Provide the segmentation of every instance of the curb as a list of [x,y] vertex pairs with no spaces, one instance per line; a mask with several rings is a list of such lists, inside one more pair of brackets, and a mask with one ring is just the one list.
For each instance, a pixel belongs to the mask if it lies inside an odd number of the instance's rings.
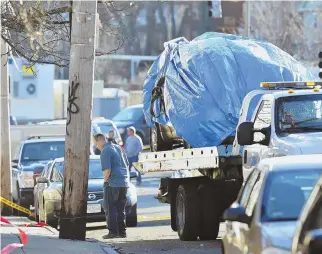
[[99,243],[103,251],[107,254],[120,254],[116,251],[114,250],[116,249],[112,249],[114,248],[108,245],[103,243]]

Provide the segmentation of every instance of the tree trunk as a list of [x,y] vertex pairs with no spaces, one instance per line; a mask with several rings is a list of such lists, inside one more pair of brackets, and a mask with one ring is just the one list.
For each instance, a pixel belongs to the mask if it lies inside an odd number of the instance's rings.
[[[10,125],[9,120],[10,116],[9,101],[9,88],[8,69],[7,56],[3,55],[1,58],[1,120],[1,137],[0,135],[1,143],[1,155],[0,159],[1,169],[1,197],[2,197],[11,201],[11,155],[10,132]],[[6,206],[2,203],[1,215],[12,215],[12,209]],[[8,53],[8,48],[6,43],[1,38],[1,55]]]
[[66,137],[65,146],[65,164],[61,214],[60,225],[60,238],[69,239],[85,240],[86,234],[87,186],[88,188],[88,172],[90,145],[92,101],[92,92],[94,73],[96,23],[97,1],[73,1],[73,9],[71,35],[71,46],[69,74],[69,93],[67,109]]

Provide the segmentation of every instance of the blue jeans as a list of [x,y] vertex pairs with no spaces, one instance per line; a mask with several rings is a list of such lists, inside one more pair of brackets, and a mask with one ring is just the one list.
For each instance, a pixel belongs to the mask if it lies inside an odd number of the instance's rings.
[[[138,162],[139,156],[134,156],[132,157],[128,157],[129,167],[130,171],[132,166],[132,165],[134,162]],[[138,172],[138,176],[137,180],[140,184],[142,180],[142,178],[141,173],[136,169],[134,169]]]
[[124,234],[126,231],[126,213],[125,208],[127,200],[127,193],[128,187],[112,187],[108,186],[108,183],[104,183],[104,208],[108,227],[109,233],[114,234]]

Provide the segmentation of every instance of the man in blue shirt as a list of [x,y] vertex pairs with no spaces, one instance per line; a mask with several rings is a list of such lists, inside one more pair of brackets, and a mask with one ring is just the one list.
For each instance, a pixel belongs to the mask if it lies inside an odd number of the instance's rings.
[[[136,134],[136,130],[135,127],[129,127],[128,130],[128,137],[125,143],[125,150],[129,163],[129,169],[131,170],[132,165],[134,162],[138,162],[140,152],[142,152],[143,148],[143,143],[141,138]],[[140,184],[142,180],[140,172],[137,169],[138,174],[137,183]]]
[[104,236],[103,239],[120,238],[126,238],[126,222],[125,224],[126,215],[125,208],[127,200],[127,193],[130,181],[127,158],[120,146],[113,143],[111,138],[109,138],[107,143],[105,136],[99,133],[95,135],[96,146],[101,150],[101,164],[104,175],[104,207],[107,219],[109,234]]

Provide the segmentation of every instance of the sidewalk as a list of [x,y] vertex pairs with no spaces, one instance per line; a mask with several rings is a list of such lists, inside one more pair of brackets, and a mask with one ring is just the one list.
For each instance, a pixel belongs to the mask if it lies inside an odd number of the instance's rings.
[[[28,243],[21,249],[20,247],[12,252],[14,254],[42,254],[44,253],[49,254],[64,253],[87,254],[95,253],[96,254],[118,254],[111,247],[101,242],[94,240],[80,241],[64,240],[58,238],[60,232],[50,227],[33,227],[19,226],[22,225],[31,224],[29,223],[36,224],[25,217],[4,217],[7,219],[13,224],[17,226],[27,234],[28,238]],[[16,227],[11,226],[1,225],[0,231],[1,233],[1,249],[9,244],[14,243],[20,243],[19,233]]]

